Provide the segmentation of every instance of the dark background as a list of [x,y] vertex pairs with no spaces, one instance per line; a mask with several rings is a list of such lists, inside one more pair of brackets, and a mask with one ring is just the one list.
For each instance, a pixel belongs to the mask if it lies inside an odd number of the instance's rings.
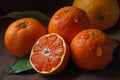
[[73,0],[0,0],[0,16],[2,16],[11,12],[18,11],[23,11],[34,10],[38,10],[48,15],[52,15],[54,12],[55,11],[60,8],[67,5],[72,5]]

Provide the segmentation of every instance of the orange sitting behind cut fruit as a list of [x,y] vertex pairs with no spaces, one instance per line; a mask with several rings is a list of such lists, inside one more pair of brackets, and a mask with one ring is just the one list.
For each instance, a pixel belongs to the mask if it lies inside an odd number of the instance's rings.
[[10,24],[5,33],[5,44],[8,50],[17,57],[22,57],[30,54],[31,50],[33,45],[37,40],[38,39],[43,35],[47,33],[46,29],[45,28],[42,24],[43,23],[41,23],[35,19],[31,18],[22,18],[24,19],[20,19],[15,21],[11,24]]
[[55,13],[52,17],[49,23],[48,28],[48,33],[56,33],[63,37],[68,43],[70,43],[73,37],[79,32],[90,27],[90,23],[88,18],[85,12],[78,8],[71,6],[67,6],[63,7],[55,12]]
[[113,56],[113,52],[115,48],[115,46],[113,42],[113,40],[112,42],[110,38],[108,38],[108,36],[106,34],[99,30],[95,29],[87,29],[85,30],[84,30],[78,33],[73,39],[70,46],[71,48],[71,52],[72,58],[76,65],[81,68],[83,69],[90,70],[97,70],[105,68],[110,62],[112,60]]
[[30,58],[30,62],[32,66],[37,72],[41,74],[52,75],[57,73],[61,71],[66,67],[69,57],[69,50],[68,46],[65,42],[63,38],[57,34],[53,33],[45,35],[38,40],[34,45],[31,52]]
[[75,6],[85,11],[87,14],[90,20],[91,26],[91,28],[94,28],[104,30],[109,29],[115,25],[119,18],[119,5],[117,0],[74,0],[73,5],[74,6]]

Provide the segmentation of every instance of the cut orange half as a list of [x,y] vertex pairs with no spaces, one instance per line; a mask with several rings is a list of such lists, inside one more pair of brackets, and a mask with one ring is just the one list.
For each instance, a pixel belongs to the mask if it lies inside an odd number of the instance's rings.
[[63,70],[66,66],[68,62],[69,56],[69,50],[68,46],[65,42],[63,38],[57,34],[53,33],[51,33],[46,35],[45,35],[38,40],[34,45],[31,51],[30,58],[30,62],[32,66],[38,73],[45,74],[55,74]]

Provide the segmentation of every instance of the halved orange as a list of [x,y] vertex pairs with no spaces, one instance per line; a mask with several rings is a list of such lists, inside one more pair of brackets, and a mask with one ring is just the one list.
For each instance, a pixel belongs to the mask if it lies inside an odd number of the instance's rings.
[[57,34],[53,33],[49,33],[51,34],[47,34],[41,37],[34,45],[31,51],[30,58],[30,62],[32,66],[38,73],[50,75],[55,74],[63,70],[66,66],[68,62],[69,56],[69,48],[68,46],[65,42],[63,38]]

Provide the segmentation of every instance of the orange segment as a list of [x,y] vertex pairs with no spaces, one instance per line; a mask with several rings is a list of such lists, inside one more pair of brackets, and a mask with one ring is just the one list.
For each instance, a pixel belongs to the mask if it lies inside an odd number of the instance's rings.
[[[65,67],[67,63],[69,54],[68,51],[68,46],[66,46],[66,44],[63,39],[63,38],[58,35],[54,33],[49,34],[45,35],[38,40],[34,45],[31,52],[30,59],[31,64],[36,71],[43,74],[57,73],[58,72],[61,70],[62,70],[63,66],[62,68],[63,65]],[[56,70],[61,69],[58,71]],[[65,62],[65,66],[64,64]],[[67,61],[64,61],[65,60]]]

